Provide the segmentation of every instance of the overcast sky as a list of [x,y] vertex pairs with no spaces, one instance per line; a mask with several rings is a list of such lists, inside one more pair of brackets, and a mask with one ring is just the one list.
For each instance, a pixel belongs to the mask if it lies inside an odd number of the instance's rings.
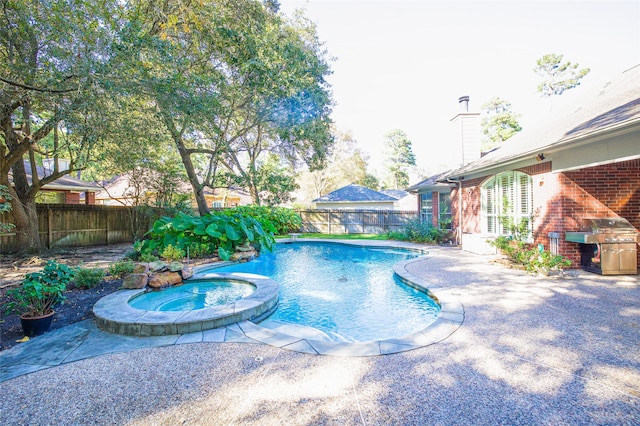
[[384,134],[396,127],[406,132],[412,142],[418,165],[432,173],[436,171],[451,141],[452,126],[450,120],[459,112],[458,97],[470,95],[470,110],[477,110],[492,97],[498,96],[511,102],[515,112],[521,114],[520,124],[524,127],[536,122],[549,111],[549,103],[535,92],[539,79],[533,71],[537,59],[548,53],[563,54],[565,59],[592,70],[580,86],[553,100],[555,110],[587,90],[603,85],[608,79],[640,62],[640,1],[476,1],[306,0],[281,0],[281,11],[288,13],[304,7],[306,16],[316,23],[319,36],[335,61],[332,65],[333,75],[329,78],[336,103],[332,117],[340,130],[351,132],[363,150],[370,155],[370,169],[381,170]]

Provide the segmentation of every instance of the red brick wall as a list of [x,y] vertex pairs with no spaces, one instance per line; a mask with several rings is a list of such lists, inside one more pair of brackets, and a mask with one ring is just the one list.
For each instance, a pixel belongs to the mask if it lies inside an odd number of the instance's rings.
[[[550,248],[549,232],[560,232],[559,252],[574,261],[574,267],[579,267],[580,257],[579,244],[565,241],[565,232],[581,230],[583,226],[582,219],[597,217],[622,217],[628,220],[636,229],[640,230],[640,159],[575,170],[562,173],[551,173],[551,162],[545,162],[517,170],[531,175],[533,188],[534,226],[535,243],[543,244],[546,250]],[[462,186],[463,232],[481,233],[481,198],[480,185],[488,176],[463,182]],[[457,230],[459,220],[457,188],[452,191],[452,202],[453,224]],[[637,260],[640,266],[640,247]]]
[[[556,175],[558,189],[552,197],[548,197],[548,208],[547,217],[543,221],[549,229],[552,227],[561,232],[560,252],[572,259],[578,265],[580,257],[578,244],[564,241],[564,232],[582,230],[583,226],[582,220],[590,218],[619,217],[627,219],[636,229],[640,229],[640,159],[622,162],[565,172]],[[637,258],[640,265],[640,250]],[[534,199],[534,203],[538,206],[538,200]],[[545,232],[542,237],[546,236]]]
[[85,195],[85,204],[90,205],[94,205],[96,204],[95,197],[95,192],[86,192]]
[[67,191],[64,191],[65,195],[65,204],[80,204],[80,193]]

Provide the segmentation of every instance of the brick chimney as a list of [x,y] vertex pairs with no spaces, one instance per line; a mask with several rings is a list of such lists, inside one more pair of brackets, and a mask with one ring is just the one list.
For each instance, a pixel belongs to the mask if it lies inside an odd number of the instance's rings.
[[460,165],[465,165],[479,159],[481,155],[480,144],[480,112],[469,112],[469,96],[463,96],[458,99],[460,111],[456,116],[451,119],[454,125],[456,138],[459,144],[460,160]]

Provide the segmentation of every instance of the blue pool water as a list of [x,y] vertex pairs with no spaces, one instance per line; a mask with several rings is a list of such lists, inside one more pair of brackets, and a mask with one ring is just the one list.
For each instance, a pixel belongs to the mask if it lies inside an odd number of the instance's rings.
[[273,320],[316,328],[327,334],[332,340],[360,342],[400,337],[425,328],[435,320],[439,312],[439,306],[424,293],[414,289],[399,281],[391,269],[395,263],[418,256],[414,251],[366,247],[329,243],[302,243],[278,244],[273,252],[263,252],[257,259],[247,262],[209,270],[205,272],[244,272],[267,276],[280,284],[279,306],[267,322]]
[[196,281],[158,291],[143,293],[128,302],[133,308],[154,311],[180,311],[195,310],[230,303],[252,294],[255,290],[254,286],[245,282],[226,280],[209,280],[205,281]]

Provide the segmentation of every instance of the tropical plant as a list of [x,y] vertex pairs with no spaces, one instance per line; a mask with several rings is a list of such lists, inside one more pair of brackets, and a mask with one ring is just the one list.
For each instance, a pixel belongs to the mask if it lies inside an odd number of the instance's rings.
[[155,222],[151,231],[147,234],[147,238],[135,246],[141,255],[161,253],[170,245],[182,250],[205,255],[215,253],[224,260],[228,260],[234,252],[236,247],[255,243],[266,249],[271,249],[275,242],[274,233],[275,228],[267,222],[268,230],[264,229],[260,222],[252,217],[232,212],[216,212],[212,214],[197,217],[181,213],[172,218],[164,217]]
[[298,213],[292,209],[281,207],[275,207],[251,205],[239,206],[232,209],[224,210],[225,214],[239,214],[251,217],[255,219],[261,224],[264,229],[272,230],[275,235],[281,235],[298,231],[302,225],[302,219]]
[[28,318],[38,317],[50,314],[55,306],[65,300],[64,293],[68,284],[74,279],[75,273],[75,269],[52,260],[47,262],[42,271],[34,272],[26,274],[25,278],[20,286],[7,292],[7,294],[13,299],[7,306],[7,312],[19,312],[23,317]]

